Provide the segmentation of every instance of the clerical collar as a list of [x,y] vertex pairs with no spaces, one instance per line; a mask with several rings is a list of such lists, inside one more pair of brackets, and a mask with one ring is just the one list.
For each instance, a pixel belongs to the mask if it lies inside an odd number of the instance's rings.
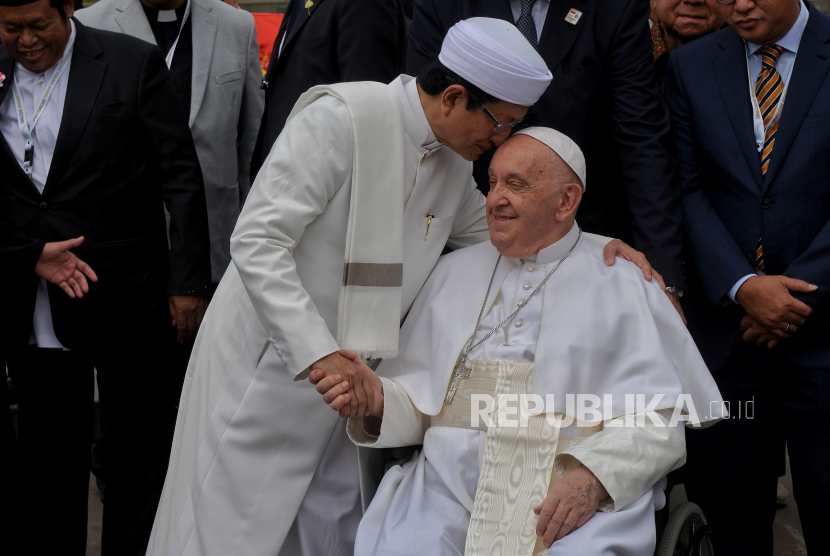
[[181,22],[182,19],[186,10],[187,2],[184,2],[183,4],[174,10],[159,10],[148,6],[142,3],[142,6],[147,16],[148,20],[151,24],[158,23],[164,23]]
[[393,86],[397,85],[402,87],[407,101],[407,103],[402,102],[403,113],[406,132],[413,140],[416,144],[425,149],[430,150],[442,146],[437,140],[430,127],[419,97],[415,78],[405,75],[401,75],[397,80],[393,81]]
[[555,243],[539,251],[538,253],[527,258],[521,259],[521,263],[551,264],[562,259],[571,248],[576,240],[579,233],[579,227],[575,222],[568,233]]

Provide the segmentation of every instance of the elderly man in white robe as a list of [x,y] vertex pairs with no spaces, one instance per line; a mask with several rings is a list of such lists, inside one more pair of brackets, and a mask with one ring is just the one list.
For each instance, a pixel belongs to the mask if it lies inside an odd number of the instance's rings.
[[[445,84],[430,92],[408,75],[389,83],[347,83],[313,88],[300,99],[254,183],[230,241],[233,262],[220,283],[198,335],[185,380],[167,477],[147,554],[155,556],[268,555],[351,556],[358,522],[379,479],[358,471],[358,450],[347,438],[345,424],[318,402],[316,392],[305,381],[311,366],[347,379],[353,390],[352,410],[363,413],[373,400],[363,391],[364,368],[338,353],[339,348],[354,349],[369,360],[396,356],[400,323],[446,245],[456,249],[487,240],[484,201],[471,179],[471,161],[494,144],[501,144],[552,79],[541,58],[512,24],[497,20],[478,18],[454,25],[445,39],[437,81]],[[641,255],[617,241],[606,247],[612,265],[616,251],[638,260],[650,279],[650,268]]]
[[[645,282],[634,264],[604,265],[602,249],[586,240],[573,219],[585,186],[585,163],[578,146],[562,134],[546,127],[522,130],[498,149],[492,161],[487,211],[490,241],[442,257],[419,294],[401,332],[400,357],[382,362],[371,379],[375,404],[366,415],[353,415],[348,406],[352,389],[339,378],[313,369],[310,378],[331,408],[349,417],[348,431],[355,444],[378,448],[422,443],[423,449],[408,462],[389,469],[358,529],[355,556],[452,555],[648,556],[655,552],[655,513],[665,502],[663,477],[685,462],[683,423],[710,424],[724,415],[709,415],[710,406],[721,409],[720,394],[681,319],[657,284]],[[357,353],[342,353],[359,363]]]

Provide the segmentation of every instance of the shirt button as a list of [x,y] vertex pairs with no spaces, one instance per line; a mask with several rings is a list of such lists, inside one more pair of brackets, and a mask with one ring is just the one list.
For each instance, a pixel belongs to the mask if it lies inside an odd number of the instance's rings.
[[531,267],[527,267],[527,271],[530,272],[535,272],[539,268],[530,266]]
[[49,205],[45,202],[42,202],[38,205],[41,210],[46,210],[48,206]]
[[525,321],[520,320],[515,323],[516,328],[517,327],[522,327],[526,324]]
[[529,290],[531,289],[531,285],[529,284],[525,284],[521,287],[525,290]]

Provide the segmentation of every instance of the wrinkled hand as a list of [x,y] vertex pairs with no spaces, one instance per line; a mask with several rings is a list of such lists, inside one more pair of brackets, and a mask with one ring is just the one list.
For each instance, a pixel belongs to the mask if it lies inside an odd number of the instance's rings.
[[[742,338],[749,343],[753,342],[760,346],[765,346],[772,349],[778,346],[780,338],[768,329],[764,327],[749,315],[745,315],[742,320],[740,325],[740,329],[743,333]],[[791,327],[789,332],[792,332],[794,327]],[[788,332],[787,337],[791,336]]]
[[97,275],[89,265],[68,250],[81,246],[85,238],[81,237],[60,242],[54,242],[46,243],[35,268],[35,274],[49,282],[57,285],[71,298],[82,298],[84,293],[88,293],[89,289],[87,278],[93,282],[97,282]]
[[606,266],[614,266],[617,256],[633,263],[640,268],[643,273],[645,279],[650,282],[655,278],[660,286],[661,290],[665,292],[672,304],[679,314],[684,324],[688,325],[678,298],[666,291],[666,285],[662,277],[657,271],[653,269],[643,253],[638,251],[621,240],[613,239],[604,246],[603,253]]
[[812,308],[792,296],[789,291],[795,291],[808,293],[816,291],[818,287],[801,280],[795,279],[780,275],[769,275],[765,276],[754,276],[745,281],[738,290],[735,296],[736,300],[758,324],[779,338],[788,338],[805,324],[806,320],[813,312]]
[[202,321],[208,305],[208,299],[203,296],[179,295],[169,296],[169,308],[172,319],[172,326],[177,327],[177,342],[182,343],[194,336],[197,332]]
[[325,383],[326,391],[330,390],[332,386],[337,386],[339,390],[328,403],[344,417],[367,416],[377,409],[379,403],[382,411],[382,400],[375,400],[379,387],[382,394],[380,379],[360,358],[355,351],[340,350],[319,360],[310,366],[312,370],[309,376],[309,381],[316,386],[325,378],[332,377],[330,381]]
[[[341,417],[350,417],[362,414],[351,412],[349,404],[351,397],[349,391],[350,385],[339,374],[327,376],[323,370],[315,369],[309,376],[310,382],[316,385],[316,390],[323,395],[323,399],[333,410],[338,411]],[[366,374],[364,381],[364,387],[369,391],[372,402],[367,404],[368,408],[365,415],[382,419],[384,403],[382,382],[375,372],[367,367],[363,370]],[[363,363],[354,351],[341,350],[340,355],[357,363]]]
[[550,492],[542,504],[533,510],[535,514],[539,516],[536,529],[537,536],[543,537],[543,544],[546,548],[550,548],[553,542],[560,539],[584,525],[595,513],[600,502],[608,496],[608,492],[592,472],[583,465],[566,473]]

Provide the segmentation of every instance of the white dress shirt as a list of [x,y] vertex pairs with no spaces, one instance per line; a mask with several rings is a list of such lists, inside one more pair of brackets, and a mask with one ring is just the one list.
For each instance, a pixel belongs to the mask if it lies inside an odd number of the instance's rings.
[[[34,148],[32,181],[38,192],[42,195],[46,183],[61,123],[71,65],[70,61],[57,81],[54,89],[32,133]],[[46,282],[43,278],[39,279],[33,322],[33,329],[30,344],[35,344],[43,348],[63,348],[54,333]],[[27,116],[31,120],[35,111],[35,106],[57,69],[59,64],[42,73],[34,73],[23,67],[20,63],[16,63],[13,79],[20,92]],[[8,91],[0,108],[0,129],[11,151],[22,168],[24,160],[25,140],[20,130],[13,93]],[[70,19],[71,33],[67,46],[73,42],[76,32],[74,24]],[[11,87],[12,83],[7,81],[4,85]]]
[[[548,10],[550,6],[550,0],[536,0],[536,1],[532,8],[531,14],[536,28],[537,42],[540,40],[542,31]],[[521,0],[510,0],[510,4],[513,15],[514,23],[521,17]]]
[[[788,33],[780,40],[776,44],[784,49],[776,64],[776,69],[781,77],[786,91],[788,86],[800,42],[808,21],[809,12],[801,1],[800,4],[800,14]],[[753,90],[762,68],[761,54],[757,51],[764,46],[745,41],[748,64]],[[728,292],[729,299],[734,303],[737,291],[746,280],[760,274],[752,273],[744,276],[738,280]],[[763,126],[754,126],[756,145],[759,153],[763,145],[765,137]]]

